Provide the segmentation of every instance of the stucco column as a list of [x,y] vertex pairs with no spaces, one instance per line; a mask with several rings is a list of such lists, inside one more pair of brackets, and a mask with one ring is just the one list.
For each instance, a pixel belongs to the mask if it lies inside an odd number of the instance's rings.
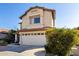
[[15,34],[15,42],[17,42],[17,34]]

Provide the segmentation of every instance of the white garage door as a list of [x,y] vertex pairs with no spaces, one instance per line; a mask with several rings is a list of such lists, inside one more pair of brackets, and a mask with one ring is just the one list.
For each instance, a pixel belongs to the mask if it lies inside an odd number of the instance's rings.
[[45,35],[44,33],[31,33],[27,34],[23,34],[20,38],[20,44],[25,45],[45,45],[46,44],[46,40]]

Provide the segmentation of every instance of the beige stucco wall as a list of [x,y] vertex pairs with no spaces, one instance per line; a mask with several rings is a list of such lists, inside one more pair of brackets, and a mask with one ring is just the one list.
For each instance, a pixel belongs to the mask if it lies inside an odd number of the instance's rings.
[[[41,9],[36,8],[31,10],[26,14],[28,15],[25,15],[22,19],[22,28],[38,28],[43,27],[42,22],[43,16],[42,18],[43,14],[43,10]],[[40,22],[42,23],[38,24],[30,24],[29,16],[34,16],[35,15],[40,15]]]
[[48,26],[49,27],[53,27],[53,23],[52,12],[50,11],[46,11],[45,9],[44,13],[44,17],[43,20],[44,18],[43,22],[45,27]]
[[[25,15],[22,19],[22,29],[26,29],[25,28],[29,29],[34,28],[38,28],[47,27],[48,26],[53,27],[53,22],[52,13],[53,12],[49,11],[44,10],[43,12],[43,9],[36,8],[31,10],[26,14],[28,15]],[[40,23],[38,24],[30,24],[30,21],[29,16],[34,16],[35,15],[40,15]]]

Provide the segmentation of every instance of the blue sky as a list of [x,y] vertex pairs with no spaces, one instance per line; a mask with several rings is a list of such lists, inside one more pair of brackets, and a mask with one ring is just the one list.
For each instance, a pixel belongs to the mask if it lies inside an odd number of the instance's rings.
[[26,4],[22,3],[16,3],[18,4],[12,3],[8,3],[10,4],[0,4],[0,28],[15,29],[17,29],[19,25],[18,24],[20,20],[19,17],[27,10],[31,7],[36,6],[40,6],[49,8],[57,10],[56,11],[56,27],[61,28],[63,27],[70,28],[78,27],[79,25],[79,4],[77,4],[73,3],[75,4],[70,3],[72,4],[65,3],[67,4],[62,3],[64,4],[48,3],[50,4],[46,3],[41,3],[43,4],[37,3],[24,3]]

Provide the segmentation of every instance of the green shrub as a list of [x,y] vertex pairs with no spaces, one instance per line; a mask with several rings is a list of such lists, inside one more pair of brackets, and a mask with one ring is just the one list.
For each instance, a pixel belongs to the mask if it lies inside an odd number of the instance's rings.
[[7,38],[4,38],[0,39],[2,45],[2,42],[5,43],[9,44],[12,43],[12,40]]
[[0,46],[6,46],[8,43],[4,40],[0,40]]
[[78,37],[76,33],[76,31],[70,29],[66,29],[62,28],[63,29],[59,29],[53,28],[55,29],[50,29],[46,31],[46,34],[47,44],[45,45],[46,53],[47,54],[55,55],[62,56],[68,55],[70,53],[71,49],[74,45],[76,45]]
[[12,40],[10,39],[5,39],[3,40],[9,44],[12,43]]
[[76,31],[78,36],[77,44],[79,47],[79,30],[74,30]]

